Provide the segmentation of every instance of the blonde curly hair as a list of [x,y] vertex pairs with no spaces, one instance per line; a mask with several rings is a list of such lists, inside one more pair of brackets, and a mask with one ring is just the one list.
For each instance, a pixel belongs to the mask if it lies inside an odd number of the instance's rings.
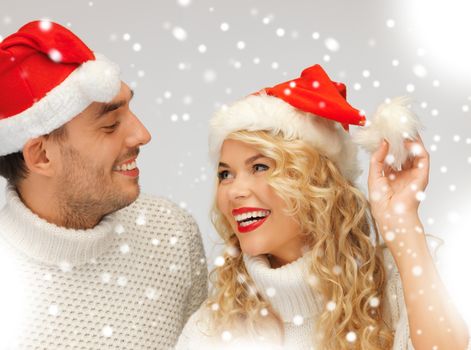
[[[292,215],[298,220],[308,246],[309,271],[314,277],[311,286],[314,292],[322,294],[325,301],[334,301],[336,306],[334,310],[324,310],[317,319],[312,333],[314,343],[327,350],[352,349],[369,349],[380,350],[392,347],[393,332],[384,321],[382,302],[378,307],[376,300],[383,300],[386,278],[379,238],[370,214],[369,205],[364,195],[343,176],[331,161],[302,140],[286,140],[281,133],[239,131],[230,134],[227,139],[238,140],[254,147],[265,156],[274,160],[276,165],[268,177],[269,183],[289,206],[288,215]],[[243,324],[245,330],[257,335],[268,330],[283,337],[283,323],[270,305],[256,289],[245,267],[238,240],[229,223],[214,203],[211,215],[214,226],[225,243],[225,264],[211,271],[211,280],[214,287],[208,301],[208,306],[212,305],[211,320],[214,330]],[[353,343],[347,341],[346,336],[351,330],[357,334],[357,340]]]

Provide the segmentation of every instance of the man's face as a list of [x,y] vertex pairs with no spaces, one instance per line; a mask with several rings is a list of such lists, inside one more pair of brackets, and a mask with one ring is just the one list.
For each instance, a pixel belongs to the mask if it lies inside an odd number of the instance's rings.
[[127,85],[122,83],[120,93],[109,103],[94,103],[65,125],[66,135],[63,140],[55,141],[56,146],[51,150],[54,154],[55,168],[56,197],[61,201],[61,206],[72,215],[93,215],[102,216],[115,211],[128,205],[136,199],[140,191],[138,182],[139,170],[136,166],[136,159],[138,155],[140,146],[149,142],[152,136],[128,107],[133,94]]

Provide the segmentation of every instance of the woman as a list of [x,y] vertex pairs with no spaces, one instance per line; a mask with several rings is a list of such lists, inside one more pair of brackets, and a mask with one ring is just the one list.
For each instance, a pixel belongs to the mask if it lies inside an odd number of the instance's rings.
[[358,174],[356,148],[346,131],[349,124],[365,125],[365,117],[345,101],[345,86],[331,81],[321,67],[317,65],[305,70],[299,78],[249,96],[216,114],[211,122],[210,149],[218,160],[218,183],[213,215],[214,225],[226,245],[223,263],[213,272],[213,294],[189,320],[180,338],[177,349],[276,349],[465,349],[468,341],[467,327],[449,302],[426,245],[424,231],[417,214],[418,204],[428,180],[428,156],[416,132],[417,122],[401,99],[381,109],[369,130],[359,134],[357,141],[371,148],[377,146],[380,139],[386,138],[372,155],[368,184],[371,201],[371,213],[387,247],[382,246],[370,214],[369,203],[353,184]]

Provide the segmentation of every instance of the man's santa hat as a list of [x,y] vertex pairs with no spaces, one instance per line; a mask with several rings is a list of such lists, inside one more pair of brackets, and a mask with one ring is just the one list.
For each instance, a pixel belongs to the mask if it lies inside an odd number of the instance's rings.
[[47,21],[34,21],[25,25],[17,32],[4,39],[0,44],[0,156],[20,151],[29,139],[50,133],[69,121],[84,110],[93,102],[109,102],[118,94],[121,84],[118,66],[101,55],[93,53],[82,41],[69,30],[58,24]]
[[[282,133],[285,139],[301,139],[306,141],[334,162],[344,176],[353,182],[360,173],[357,157],[357,144],[361,145],[371,152],[378,148],[383,139],[388,141],[393,167],[398,169],[409,156],[403,145],[404,139],[415,139],[420,122],[408,106],[409,101],[405,98],[398,98],[379,107],[372,121],[367,123],[366,119],[360,111],[352,107],[346,100],[346,86],[342,83],[333,82],[319,64],[303,70],[300,77],[277,85],[246,97],[230,106],[223,108],[214,115],[210,122],[210,131],[209,140],[210,154],[213,159],[218,159],[223,142],[230,133],[243,130],[253,131],[267,130],[275,134]],[[357,130],[353,138],[348,133],[349,125],[359,125],[364,130]]]

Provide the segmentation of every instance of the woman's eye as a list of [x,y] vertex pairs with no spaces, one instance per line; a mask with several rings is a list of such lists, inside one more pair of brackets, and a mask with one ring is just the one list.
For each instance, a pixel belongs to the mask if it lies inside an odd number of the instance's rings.
[[218,177],[219,181],[222,181],[227,179],[231,177],[232,176],[230,172],[228,170],[225,170],[218,172]]
[[268,166],[264,164],[257,164],[253,165],[253,169],[255,173],[256,172],[265,171],[269,169],[269,166]]

